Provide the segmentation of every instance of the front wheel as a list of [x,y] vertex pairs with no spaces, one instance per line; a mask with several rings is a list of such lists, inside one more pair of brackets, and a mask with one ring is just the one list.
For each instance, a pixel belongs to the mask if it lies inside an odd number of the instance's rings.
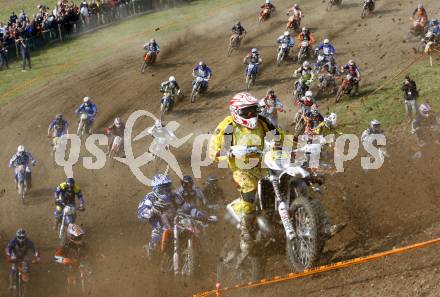
[[281,50],[280,50],[277,56],[277,66],[280,66],[282,61],[284,60],[284,52]]
[[321,237],[320,231],[322,231],[320,214],[317,203],[319,202],[303,196],[299,196],[291,203],[289,210],[290,216],[292,219],[296,235],[292,240],[287,240],[286,244],[288,263],[291,271],[301,271],[315,267],[320,256],[323,246],[323,240]]
[[330,0],[328,2],[328,4],[326,10],[326,11],[330,11],[333,5],[332,1]]
[[146,69],[147,69],[147,65],[148,66],[146,61],[144,61],[141,67],[141,73],[144,74]]
[[369,11],[368,7],[366,6],[364,6],[362,11],[361,16],[362,19],[366,17],[368,15]]
[[253,77],[251,76],[246,76],[246,89],[248,92],[251,88],[253,84]]
[[343,95],[344,91],[343,87],[341,86],[338,90],[336,94],[335,100],[337,104],[340,101]]
[[182,275],[186,276],[190,278],[194,277],[196,268],[196,260],[194,248],[192,239],[188,239],[188,243],[187,247],[182,253],[182,258],[183,260],[182,267],[181,271]]
[[198,95],[198,91],[195,89],[193,89],[191,95],[191,103],[194,103]]

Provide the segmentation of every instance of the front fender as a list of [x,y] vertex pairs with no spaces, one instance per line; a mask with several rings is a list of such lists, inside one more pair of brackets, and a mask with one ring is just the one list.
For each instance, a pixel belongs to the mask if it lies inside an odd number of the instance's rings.
[[295,166],[293,166],[286,169],[281,173],[280,178],[280,179],[284,177],[286,174],[295,178],[302,178],[302,179],[306,178],[310,175],[308,171],[307,171],[301,167]]

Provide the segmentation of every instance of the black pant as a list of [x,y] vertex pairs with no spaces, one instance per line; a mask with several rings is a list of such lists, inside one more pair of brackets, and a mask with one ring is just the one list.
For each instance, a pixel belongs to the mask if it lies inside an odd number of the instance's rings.
[[22,55],[22,68],[24,71],[26,67],[26,63],[27,61],[28,68],[31,69],[31,61],[29,52],[23,52]]
[[9,68],[7,54],[3,51],[0,51],[0,69],[4,69],[3,68],[5,65],[8,70]]

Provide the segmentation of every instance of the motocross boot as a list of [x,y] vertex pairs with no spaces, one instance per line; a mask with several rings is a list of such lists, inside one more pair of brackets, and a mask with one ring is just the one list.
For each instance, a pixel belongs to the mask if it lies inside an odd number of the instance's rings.
[[253,229],[253,224],[255,220],[255,214],[245,214],[242,218],[240,222],[240,249],[241,253],[238,255],[237,268],[238,269],[242,262],[251,254],[252,254],[255,246],[254,237],[252,233]]

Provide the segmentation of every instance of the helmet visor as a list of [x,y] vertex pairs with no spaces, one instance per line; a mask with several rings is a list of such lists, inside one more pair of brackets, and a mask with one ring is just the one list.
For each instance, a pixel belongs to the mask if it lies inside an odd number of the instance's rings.
[[252,106],[251,106],[243,108],[239,110],[238,111],[239,116],[240,116],[246,119],[250,119],[255,117],[258,115],[259,111],[259,107],[256,105]]

